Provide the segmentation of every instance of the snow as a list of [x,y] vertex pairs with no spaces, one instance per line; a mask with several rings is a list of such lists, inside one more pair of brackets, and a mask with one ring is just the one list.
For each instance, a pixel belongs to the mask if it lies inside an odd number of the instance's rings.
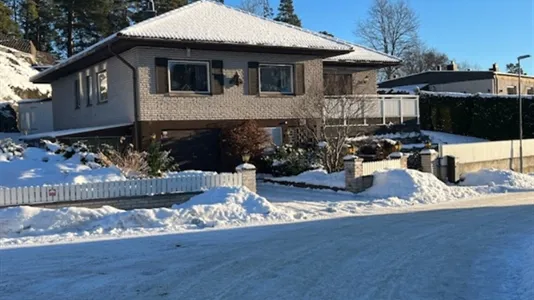
[[295,176],[280,177],[270,178],[271,181],[280,181],[300,183],[330,187],[344,188],[345,186],[344,171],[329,174],[326,170],[322,169],[313,170],[307,171]]
[[[67,160],[61,155],[55,154],[44,149],[29,147],[24,152],[21,158],[16,157],[11,160],[6,159],[6,153],[0,157],[0,188],[6,188],[29,186],[37,186],[59,184],[77,184],[99,182],[125,180],[124,176],[118,168],[114,167],[103,168],[95,164],[85,165],[80,162],[81,158],[87,154],[77,153]],[[54,143],[48,143],[47,146],[56,149]]]
[[328,143],[326,141],[322,141],[320,142],[316,145],[320,148],[324,148],[328,147]]
[[436,150],[432,149],[424,149],[419,153],[422,154],[426,154],[428,155],[435,154],[439,153]]
[[429,137],[433,143],[438,144],[459,144],[470,143],[487,142],[487,140],[479,138],[459,135],[441,132],[435,131],[421,130],[422,134]]
[[512,189],[520,189],[524,190],[527,189],[534,190],[534,175],[521,174],[510,170],[487,169],[483,169],[478,171],[467,173],[462,176],[462,180],[460,184],[463,186],[481,186],[488,185],[492,187],[498,187]]
[[400,63],[401,59],[360,45],[356,45],[348,42],[344,42],[351,46],[353,51],[347,54],[326,58],[325,61],[340,62],[357,63],[368,62],[379,62],[396,63]]
[[362,196],[386,201],[385,205],[390,206],[437,203],[466,198],[480,196],[480,194],[472,189],[459,187],[452,187],[448,186],[433,175],[429,173],[425,173],[414,170],[403,169],[388,170],[378,171],[374,173],[374,179],[372,187],[360,194]]
[[[420,95],[438,96],[442,97],[465,98],[472,98],[476,97],[483,98],[502,98],[509,99],[513,100],[518,98],[518,95],[505,95],[485,93],[475,93],[475,94],[455,92],[437,92],[421,91]],[[534,96],[530,95],[522,95],[523,98],[528,99],[534,99]]]
[[240,171],[243,170],[256,170],[256,167],[253,165],[249,163],[246,163],[242,164],[236,167],[236,170]]
[[92,127],[88,127],[71,129],[54,131],[48,132],[38,133],[29,135],[21,136],[20,137],[21,140],[33,140],[45,138],[54,138],[69,135],[102,130],[113,128],[123,127],[132,125],[132,123],[118,123],[120,124]]
[[34,84],[30,82],[30,77],[39,73],[39,72],[33,69],[28,61],[29,58],[27,54],[18,51],[13,49],[2,46],[0,46],[0,102],[4,100],[21,100],[21,97],[16,94],[13,88],[19,88],[23,90],[33,90],[37,89],[40,93],[45,94],[51,93],[51,89],[50,85],[44,84]]
[[418,84],[408,85],[403,86],[399,86],[391,88],[379,88],[378,91],[391,92],[393,93],[398,92],[406,92],[412,94],[416,94],[416,92],[420,91],[420,90],[428,85],[427,83],[422,83]]

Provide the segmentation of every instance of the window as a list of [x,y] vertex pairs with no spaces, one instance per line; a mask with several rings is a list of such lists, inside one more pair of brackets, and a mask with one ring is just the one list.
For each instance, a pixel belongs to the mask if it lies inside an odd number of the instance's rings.
[[170,92],[202,93],[210,93],[210,81],[208,67],[209,69],[209,63],[200,61],[168,61],[169,78],[170,84],[169,83]]
[[534,87],[531,87],[527,89],[527,94],[530,95],[534,95]]
[[80,84],[79,80],[75,80],[74,84],[75,108],[75,109],[79,109],[81,105],[80,85]]
[[272,93],[293,94],[293,65],[276,65],[260,64],[259,69],[260,93]]
[[517,94],[517,90],[515,86],[508,86],[507,89],[507,93],[508,95],[512,95]]
[[98,86],[98,102],[102,103],[108,101],[108,88],[107,73],[108,72],[104,71],[97,74]]
[[86,78],[86,94],[87,106],[91,106],[92,105],[91,101],[93,94],[92,77],[91,75],[87,75]]
[[283,142],[283,137],[282,128],[280,127],[266,127],[268,128],[264,128],[264,129],[267,133],[271,139],[272,144],[278,146],[282,146]]

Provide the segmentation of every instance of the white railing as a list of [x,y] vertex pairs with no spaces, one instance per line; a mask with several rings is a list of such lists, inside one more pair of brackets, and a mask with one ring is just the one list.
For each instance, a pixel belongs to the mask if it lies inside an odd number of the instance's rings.
[[[486,142],[448,145],[440,145],[439,150],[441,157],[448,156],[453,156],[457,158],[460,163],[478,162],[516,158],[518,158],[520,153],[520,145],[519,140],[510,140],[506,141]],[[534,156],[534,139],[523,140],[523,156]]]
[[154,178],[107,182],[80,184],[64,184],[45,186],[34,186],[10,188],[4,189],[0,188],[0,206],[26,205],[31,204],[76,201],[117,198],[125,197],[146,196],[150,196],[162,194],[176,193],[200,192],[214,187],[225,186],[242,186],[242,175],[239,173],[222,173],[220,174],[198,174],[176,175],[165,178]]
[[376,171],[386,169],[397,169],[402,168],[401,161],[400,159],[394,159],[390,160],[386,160],[370,162],[364,162],[363,165],[363,176],[366,176],[371,175]]
[[[419,107],[419,96],[415,95],[335,95],[335,96],[325,96],[325,109],[324,114],[326,118],[333,119],[339,119],[343,120],[343,125],[367,125],[367,119],[381,119],[382,124],[386,124],[388,118],[399,118],[401,124],[404,122],[405,118],[416,119],[418,125],[420,116]],[[362,120],[360,124],[351,123],[356,119]]]

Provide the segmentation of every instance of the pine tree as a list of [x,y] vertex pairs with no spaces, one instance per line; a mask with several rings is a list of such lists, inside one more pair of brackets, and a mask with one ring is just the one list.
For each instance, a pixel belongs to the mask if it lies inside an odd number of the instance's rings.
[[13,13],[9,7],[4,4],[5,3],[0,2],[0,33],[7,35],[13,36],[17,36],[20,34],[19,30],[18,25],[16,22],[11,19]]
[[301,21],[297,15],[295,13],[293,2],[293,0],[281,0],[280,3],[278,10],[278,14],[274,20],[287,23],[296,26],[301,27]]
[[269,18],[270,20],[273,16],[274,15],[273,10],[269,3],[269,0],[262,0],[262,16],[265,18]]

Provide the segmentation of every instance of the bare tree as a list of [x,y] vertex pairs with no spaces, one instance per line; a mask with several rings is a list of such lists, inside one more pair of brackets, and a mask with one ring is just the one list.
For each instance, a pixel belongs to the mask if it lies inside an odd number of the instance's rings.
[[[343,158],[347,152],[347,139],[355,135],[355,126],[362,125],[365,116],[372,113],[377,108],[375,100],[360,93],[356,93],[351,95],[336,95],[323,97],[322,93],[301,100],[296,110],[296,114],[299,118],[306,121],[306,125],[302,127],[309,141],[320,148],[320,157],[325,170],[331,172],[340,171],[343,167]],[[326,85],[332,85],[337,83],[332,82],[325,82]],[[336,90],[336,87],[327,87],[331,90]]]
[[[410,8],[405,0],[375,0],[373,5],[369,10],[367,19],[359,22],[355,34],[365,43],[374,49],[398,57],[404,57],[406,53],[416,45],[418,38],[419,21],[417,16],[414,11]],[[399,67],[386,67],[384,71],[386,79],[391,79]]]
[[241,0],[239,7],[241,9],[248,12],[267,18],[272,18],[273,14],[273,11],[271,7],[270,8],[269,0]]
[[449,63],[449,59],[447,55],[438,51],[434,49],[428,48],[421,42],[417,42],[414,47],[406,52],[403,58],[404,61],[400,69],[400,73],[404,76],[418,73],[426,71],[435,70],[439,66],[443,67]]
[[478,71],[482,70],[482,68],[479,64],[467,62],[468,61],[464,61],[457,63],[458,70],[461,71]]

